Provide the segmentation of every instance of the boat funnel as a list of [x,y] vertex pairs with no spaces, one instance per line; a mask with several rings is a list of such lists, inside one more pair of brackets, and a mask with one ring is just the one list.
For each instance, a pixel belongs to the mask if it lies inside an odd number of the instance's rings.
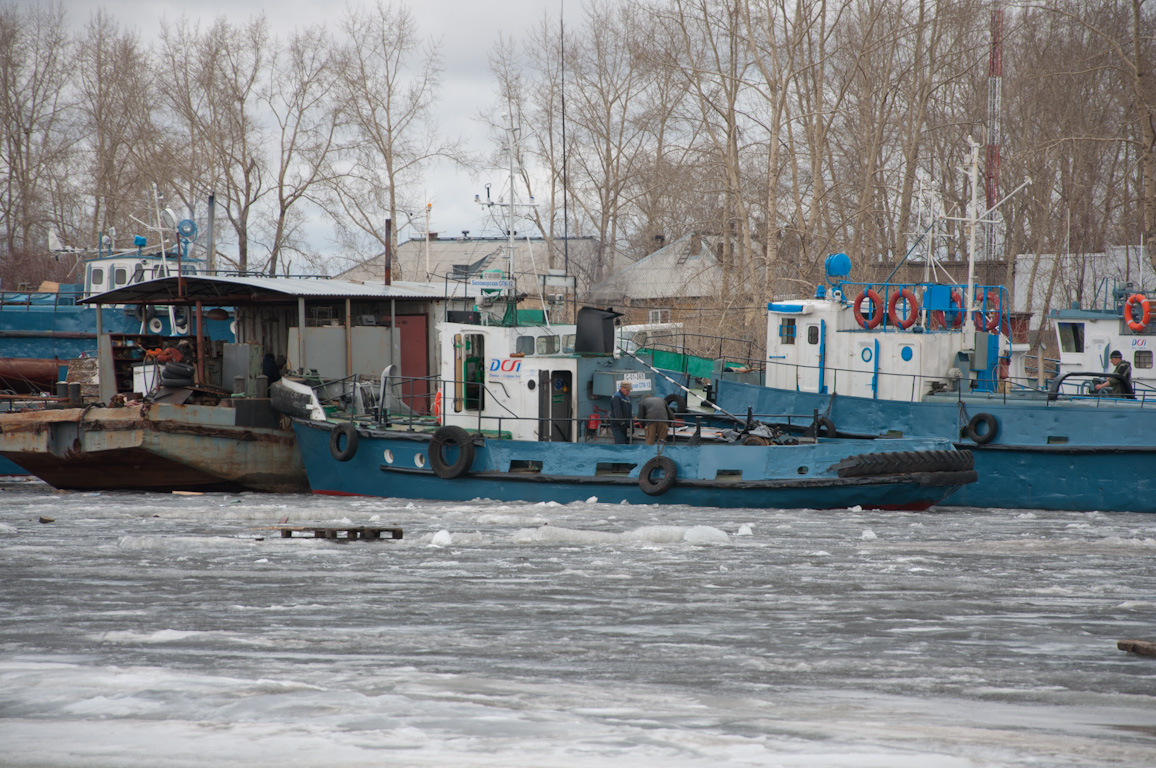
[[576,325],[575,354],[588,355],[612,355],[614,351],[614,320],[623,315],[608,309],[604,310],[590,307],[583,307],[578,310]]

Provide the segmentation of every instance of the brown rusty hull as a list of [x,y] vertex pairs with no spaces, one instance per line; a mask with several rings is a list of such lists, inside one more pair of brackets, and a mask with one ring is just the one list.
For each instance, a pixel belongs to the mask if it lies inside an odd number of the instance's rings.
[[0,414],[0,454],[56,488],[71,490],[214,491],[308,492],[309,486],[292,431],[282,425],[275,412],[263,410],[267,401],[247,401],[238,408],[217,406],[148,405],[141,408],[91,408]]

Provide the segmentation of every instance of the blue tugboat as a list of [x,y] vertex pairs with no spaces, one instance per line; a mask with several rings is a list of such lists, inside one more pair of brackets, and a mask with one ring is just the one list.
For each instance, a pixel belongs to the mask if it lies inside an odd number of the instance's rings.
[[[159,309],[149,306],[98,306],[78,304],[79,300],[129,285],[171,275],[197,275],[205,270],[204,260],[183,256],[181,247],[196,236],[192,220],[178,223],[191,236],[168,248],[146,245],[145,238],[138,236],[135,250],[98,254],[92,257],[81,256],[78,263],[80,282],[68,284],[42,284],[37,291],[0,292],[0,389],[17,393],[53,392],[57,381],[63,380],[69,359],[96,356],[98,334],[103,333],[149,337],[182,337],[191,333],[189,309],[184,307]],[[230,319],[208,319],[205,335],[210,338],[231,341],[233,336]]]
[[[474,499],[571,502],[595,497],[602,502],[661,503],[753,508],[864,508],[917,510],[929,508],[975,478],[970,452],[957,450],[945,438],[848,440],[825,438],[812,416],[771,419],[714,412],[714,416],[676,422],[670,439],[649,444],[615,444],[601,422],[622,382],[632,382],[634,398],[657,391],[658,373],[639,358],[613,355],[613,312],[583,308],[576,327],[514,327],[460,323],[441,324],[441,378],[437,381],[411,381],[383,374],[378,409],[356,418],[325,415],[310,388],[281,379],[272,396],[294,417],[294,427],[312,490],[321,494],[464,500]],[[431,392],[432,405],[415,404],[411,391]]]
[[[1062,353],[1060,374],[1043,384],[1024,376],[1027,345],[1011,344],[1008,293],[997,285],[869,284],[847,282],[851,262],[841,253],[827,260],[829,286],[819,286],[814,298],[768,304],[767,356],[764,387],[720,381],[716,398],[723,407],[752,404],[758,411],[817,411],[841,434],[943,438],[974,454],[978,480],[954,493],[944,504],[950,506],[1156,512],[1156,478],[1150,470],[1156,455],[1156,401],[1138,378],[1133,395],[1094,390],[1093,379],[1111,380],[1115,374],[1108,365],[1108,347],[1124,349],[1135,366],[1151,365],[1151,328],[1136,298],[1107,312],[1070,311],[1056,324]],[[1095,346],[1084,325],[1094,320],[1114,331]],[[1085,337],[1095,360],[1085,358]]]

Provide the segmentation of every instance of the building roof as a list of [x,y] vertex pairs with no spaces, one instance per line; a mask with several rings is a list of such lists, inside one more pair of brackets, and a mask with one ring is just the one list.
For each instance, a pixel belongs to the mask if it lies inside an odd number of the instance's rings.
[[[480,276],[487,270],[507,270],[509,240],[505,237],[460,238],[450,239],[432,237],[428,242],[424,239],[407,241],[399,245],[393,256],[396,271],[406,280],[427,280],[440,284],[445,281],[461,281]],[[550,266],[550,240],[520,237],[515,239],[514,272],[520,291],[536,290],[538,274],[546,274]],[[380,254],[339,274],[337,278],[381,282],[384,275],[384,254]],[[588,258],[597,247],[595,238],[568,238],[571,258]],[[563,248],[567,241],[556,237],[553,241],[555,268],[562,268]]]
[[[308,299],[410,300],[429,300],[480,295],[479,291],[458,283],[445,284],[430,282],[398,282],[388,285],[347,280],[306,277],[231,277],[191,275],[182,277],[172,276],[128,285],[81,300],[85,304],[189,304],[200,301],[217,306],[235,306],[247,304],[289,303],[301,297]],[[182,294],[179,283],[185,287]]]
[[722,283],[722,268],[714,252],[723,239],[719,236],[695,234],[685,236],[656,251],[590,287],[590,297],[597,303],[619,303],[624,300],[651,300],[673,298],[686,298],[717,295]]

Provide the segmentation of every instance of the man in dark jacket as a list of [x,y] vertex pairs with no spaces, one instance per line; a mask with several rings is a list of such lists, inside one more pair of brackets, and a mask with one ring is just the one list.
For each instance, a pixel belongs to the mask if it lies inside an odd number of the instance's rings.
[[653,445],[657,442],[665,442],[668,434],[670,422],[674,419],[673,411],[664,399],[655,395],[650,395],[640,402],[638,417],[645,427],[646,445]]
[[1109,359],[1114,368],[1113,372],[1120,378],[1112,377],[1095,385],[1095,391],[1119,397],[1134,398],[1134,392],[1131,380],[1131,365],[1123,360],[1122,355],[1118,350],[1112,350]]
[[610,419],[611,430],[616,444],[629,444],[632,430],[633,407],[629,397],[633,385],[627,381],[622,381],[619,389],[613,396],[611,400]]

